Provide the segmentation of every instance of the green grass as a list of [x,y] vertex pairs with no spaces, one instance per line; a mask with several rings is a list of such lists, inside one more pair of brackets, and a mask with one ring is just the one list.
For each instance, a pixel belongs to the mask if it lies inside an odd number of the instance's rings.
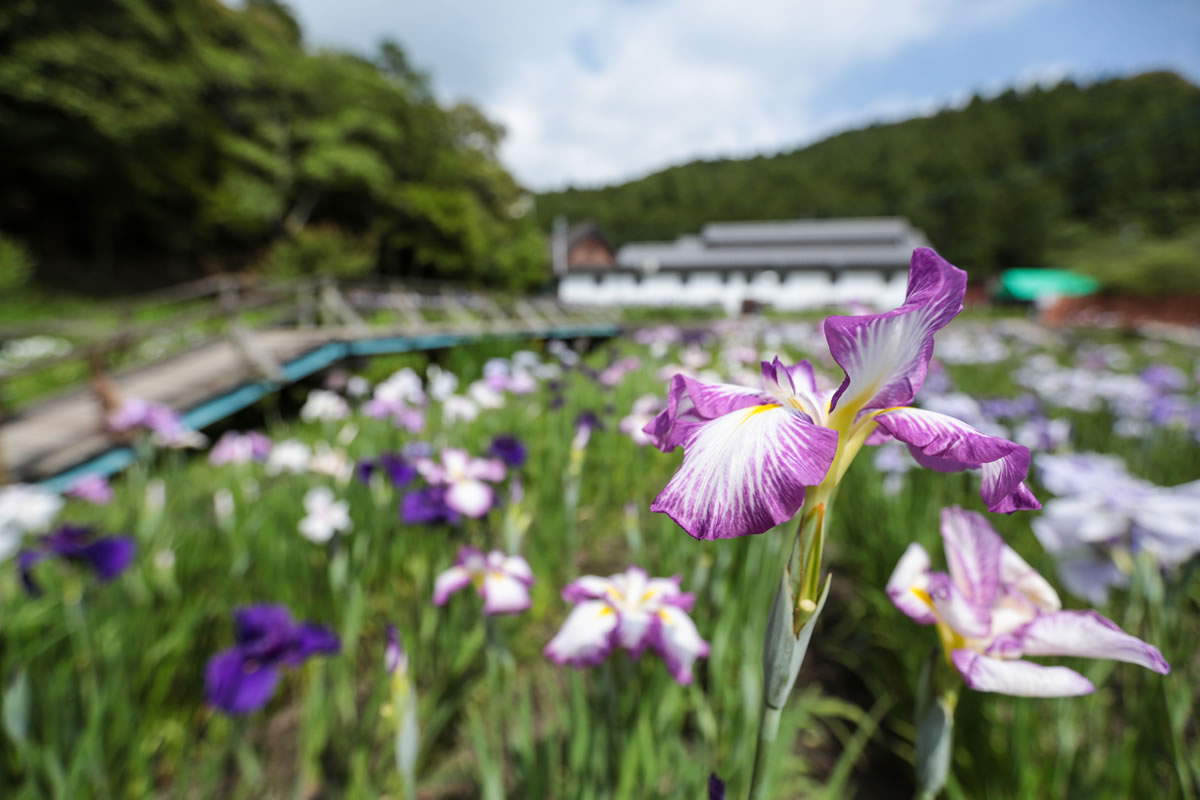
[[[350,501],[355,530],[326,547],[312,544],[297,533],[305,490],[330,481],[313,475],[266,477],[260,467],[216,468],[173,452],[137,465],[118,482],[118,502],[100,510],[72,500],[61,517],[137,535],[141,552],[134,567],[112,584],[98,585],[56,562],[38,567],[45,595],[25,598],[11,564],[0,570],[0,676],[6,683],[0,777],[3,797],[400,797],[403,785],[392,764],[392,727],[385,715],[384,628],[393,622],[404,636],[420,701],[422,748],[418,767],[421,798],[518,797],[584,798],[703,797],[710,771],[728,780],[731,798],[745,796],[755,740],[765,619],[789,535],[783,530],[732,541],[698,543],[648,507],[681,458],[635,447],[615,426],[639,394],[664,390],[646,350],[622,343],[620,350],[643,355],[644,365],[616,389],[606,391],[577,373],[565,383],[565,406],[549,409],[548,393],[518,398],[470,423],[444,427],[433,413],[422,440],[481,451],[496,433],[518,434],[529,446],[521,508],[532,519],[521,548],[537,575],[531,610],[486,627],[469,590],[439,609],[431,605],[432,580],[462,544],[501,546],[502,514],[454,528],[405,526],[397,518],[398,492],[353,481],[339,492]],[[886,496],[868,454],[853,465],[840,490],[825,553],[834,587],[784,719],[770,774],[771,797],[902,797],[912,795],[913,695],[919,665],[937,638],[893,609],[882,588],[903,548],[914,539],[940,554],[937,519],[943,505],[981,506],[973,476],[912,471],[901,495]],[[1160,647],[1175,669],[1165,678],[1123,663],[1071,661],[1101,688],[1092,696],[1067,700],[1028,700],[963,692],[949,798],[1078,797],[1192,798],[1200,767],[1200,747],[1193,721],[1200,594],[1196,581],[1178,580],[1160,597],[1152,580],[1114,597],[1104,613]],[[656,575],[680,574],[697,599],[693,619],[713,648],[691,687],[678,687],[652,653],[634,663],[621,652],[591,671],[556,668],[540,652],[570,611],[558,592],[576,574],[613,572],[639,562]],[[337,629],[344,651],[291,671],[266,709],[242,719],[227,719],[204,705],[203,668],[209,656],[232,643],[231,609],[252,602],[287,603],[297,615]],[[1081,448],[1120,453],[1136,473],[1167,484],[1200,478],[1196,445],[1166,431],[1143,441],[1116,438],[1107,414],[1074,414]],[[609,412],[586,452],[577,507],[564,487],[574,415],[584,408]],[[1029,530],[1029,513],[991,518],[1006,540],[1053,581],[1054,567]],[[956,384],[979,397],[1015,393],[1008,366],[953,366]],[[398,448],[416,437],[363,417],[349,453],[362,458]],[[508,354],[515,345],[503,343],[440,353],[440,362],[470,381],[486,357]],[[340,425],[293,423],[270,414],[270,434],[333,441]],[[215,519],[211,494],[221,486],[233,491],[237,511],[227,528]],[[168,504],[160,515],[147,510],[142,498],[151,478],[164,480]],[[400,365],[424,366],[424,355],[369,363],[365,373],[379,378]],[[607,363],[607,347],[587,357],[594,367]],[[1164,357],[1184,363],[1193,356],[1172,348]]]

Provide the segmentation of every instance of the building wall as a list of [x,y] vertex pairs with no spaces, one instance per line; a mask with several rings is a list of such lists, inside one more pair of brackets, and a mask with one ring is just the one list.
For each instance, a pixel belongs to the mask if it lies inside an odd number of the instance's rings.
[[629,273],[601,274],[598,281],[595,275],[568,275],[559,283],[559,300],[580,305],[721,306],[731,313],[737,313],[747,300],[781,309],[804,309],[855,301],[882,307],[892,307],[902,303],[905,295],[904,274],[892,274],[890,281],[880,270],[838,274],[836,281],[829,271],[794,271],[780,274],[772,271],[753,273],[734,272],[725,277],[716,272],[700,271],[689,273],[663,272],[639,277]]
[[582,267],[595,268],[612,267],[615,263],[613,251],[597,237],[587,237],[580,241],[570,248],[567,257],[567,263],[569,267]]

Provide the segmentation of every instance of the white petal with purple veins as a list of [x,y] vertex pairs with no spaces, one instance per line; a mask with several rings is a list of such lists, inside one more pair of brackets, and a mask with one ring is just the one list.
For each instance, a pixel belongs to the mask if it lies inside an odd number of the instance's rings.
[[926,577],[931,565],[930,557],[925,549],[919,544],[914,542],[909,545],[900,559],[887,583],[886,589],[888,596],[897,608],[918,623],[927,625],[936,623],[937,619],[929,605],[912,592],[913,588],[927,590]]
[[678,373],[672,378],[668,392],[667,406],[643,430],[659,449],[668,452],[681,444],[697,423],[715,419],[735,410],[770,402],[770,398],[761,391],[738,385],[704,383]]
[[681,684],[686,685],[692,682],[692,667],[695,659],[708,656],[709,644],[700,636],[696,627],[688,615],[680,609],[668,606],[659,610],[658,649],[676,681]]
[[1107,658],[1139,665],[1165,675],[1171,669],[1157,648],[1121,630],[1116,624],[1094,611],[1061,611],[1039,617],[1016,634],[1023,652],[1028,655],[1065,656],[1078,656],[1094,658]]
[[488,571],[484,577],[481,593],[484,599],[484,613],[492,614],[514,613],[527,609],[531,602],[528,587],[525,583],[512,576],[496,571]]
[[894,408],[875,415],[875,421],[896,438],[910,445],[910,451],[916,460],[924,466],[940,471],[955,471],[972,467],[982,467],[983,480],[981,493],[990,511],[1003,512],[1041,507],[1023,484],[1030,462],[1030,454],[1027,448],[1004,439],[983,434],[959,420],[934,412],[912,408]]
[[834,359],[845,371],[846,377],[833,399],[833,407],[860,409],[884,408],[910,403],[924,381],[934,344],[933,335],[961,312],[966,285],[966,273],[951,265],[929,248],[919,248],[913,252],[905,304],[895,310],[881,314],[846,317],[832,316],[825,321],[824,330]]
[[435,580],[433,600],[435,605],[443,605],[448,599],[450,595],[471,584],[471,572],[464,567],[455,565],[442,573]]
[[1043,611],[1056,611],[1061,608],[1061,600],[1052,586],[1011,548],[1005,545],[1001,555],[1001,579],[1004,585],[1021,593]]
[[483,482],[475,480],[466,480],[454,483],[447,491],[445,497],[446,505],[456,511],[470,517],[476,518],[484,516],[491,508],[494,494],[491,487]]
[[991,608],[974,603],[958,588],[947,574],[938,572],[928,574],[928,593],[931,598],[938,618],[949,626],[954,632],[969,638],[982,638],[989,634],[991,627]]
[[699,539],[716,539],[761,533],[792,518],[803,503],[805,487],[818,484],[827,473],[836,451],[837,432],[810,424],[800,413],[771,403],[733,411],[698,427],[684,443],[685,457],[682,465],[651,506],[652,511],[665,512],[690,534]]
[[579,578],[566,585],[562,591],[562,598],[569,602],[578,602],[585,599],[597,599],[611,596],[615,589],[610,579],[592,575],[586,575]]
[[596,664],[606,658],[613,646],[613,634],[618,622],[617,614],[607,603],[598,600],[581,603],[574,608],[559,631],[546,647],[543,653],[555,663],[583,666]]
[[502,563],[501,569],[507,574],[528,585],[533,583],[534,577],[530,566],[524,557],[518,556],[505,556]]
[[1094,692],[1094,686],[1086,677],[1066,667],[1049,667],[1026,661],[991,658],[970,650],[960,649],[951,653],[951,658],[967,686],[978,691],[996,692],[1015,696],[1034,697],[1058,697],[1088,694]]
[[941,515],[941,533],[950,574],[956,586],[974,603],[986,607],[991,607],[1000,588],[1003,541],[993,530],[982,515],[959,508],[944,508]]

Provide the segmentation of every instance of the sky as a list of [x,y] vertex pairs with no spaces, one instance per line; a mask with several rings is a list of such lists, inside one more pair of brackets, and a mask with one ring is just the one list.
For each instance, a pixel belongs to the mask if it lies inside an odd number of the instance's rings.
[[507,129],[500,159],[527,188],[542,190],[618,183],[697,158],[730,157],[787,151],[845,129],[925,114],[1012,86],[1050,85],[1067,76],[1080,81],[1168,68],[1200,84],[1200,0],[617,0],[289,0],[310,44],[373,53],[384,37],[399,42],[417,67],[431,74],[435,94],[441,102],[472,101]]

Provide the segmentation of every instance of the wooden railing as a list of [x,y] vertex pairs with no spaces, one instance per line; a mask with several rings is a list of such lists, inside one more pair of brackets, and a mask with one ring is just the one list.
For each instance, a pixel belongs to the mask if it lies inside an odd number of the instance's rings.
[[[270,328],[325,328],[342,336],[368,335],[381,329],[393,334],[457,331],[482,334],[559,325],[570,320],[617,322],[620,312],[598,309],[569,309],[550,298],[534,298],[449,289],[444,285],[403,282],[378,278],[336,281],[331,279],[275,281],[236,276],[215,276],[144,295],[125,304],[115,320],[106,325],[88,320],[47,320],[28,325],[0,326],[0,343],[40,334],[67,338],[72,344],[66,352],[32,360],[0,374],[0,388],[65,365],[85,365],[78,378],[55,385],[20,405],[29,407],[66,392],[79,391],[85,381],[107,411],[119,404],[112,377],[115,371],[142,367],[224,338],[233,344],[247,366],[263,377],[277,378],[279,368],[266,353],[256,349],[250,332]],[[144,350],[166,334],[182,333],[183,347],[147,355]],[[0,422],[24,412],[6,401],[0,390]],[[150,309],[154,320],[137,323]]]

